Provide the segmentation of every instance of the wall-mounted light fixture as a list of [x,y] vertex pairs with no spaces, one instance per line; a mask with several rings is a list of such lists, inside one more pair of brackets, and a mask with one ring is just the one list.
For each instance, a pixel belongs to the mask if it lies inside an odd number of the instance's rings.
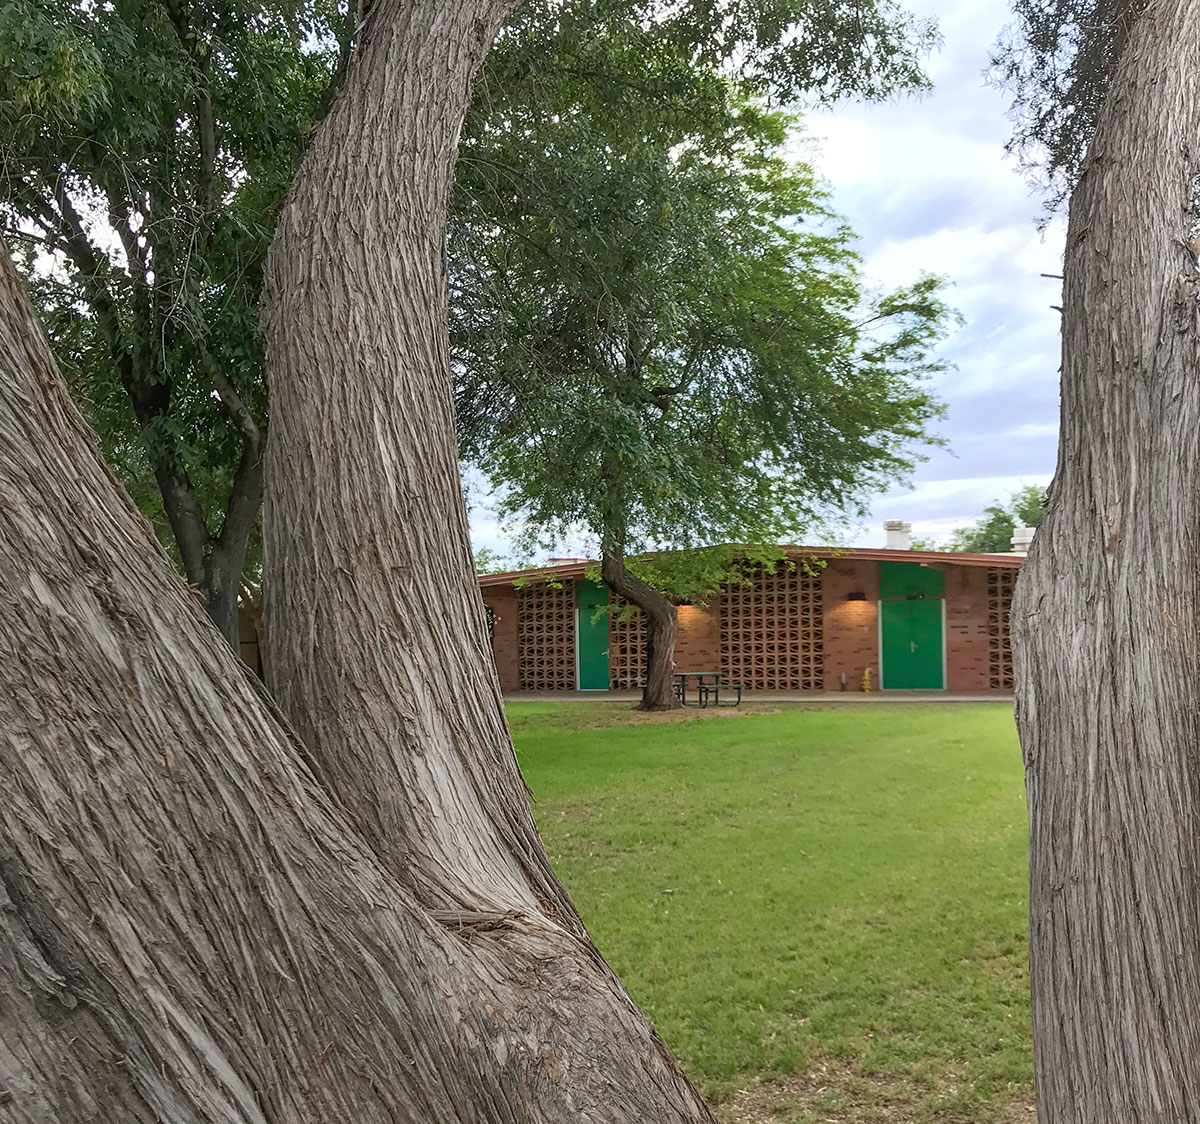
[[866,594],[861,591],[852,591],[847,594],[846,601],[866,601],[867,599]]

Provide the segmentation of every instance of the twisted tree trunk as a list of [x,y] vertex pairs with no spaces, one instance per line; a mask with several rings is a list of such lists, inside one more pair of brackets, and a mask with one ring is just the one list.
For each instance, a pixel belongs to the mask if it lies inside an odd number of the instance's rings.
[[1200,351],[1196,261],[1187,247],[1194,232],[1200,114],[1196,61],[1200,56],[1200,0],[1154,0],[1136,23],[1121,60],[1071,207],[1065,267],[1061,445],[1049,507],[1023,568],[1013,609],[1019,725],[1026,766],[1031,831],[1030,950],[1039,1118],[1048,1124],[1190,1124],[1200,1118],[1200,714],[1196,699],[1200,670]]
[[646,680],[638,709],[646,711],[662,711],[678,708],[681,704],[675,694],[673,675],[675,664],[674,656],[678,638],[678,617],[676,607],[670,600],[633,574],[627,567],[622,552],[607,548],[602,552],[601,573],[605,585],[616,594],[642,610],[646,623]]
[[272,692],[307,747],[323,780],[353,812],[372,846],[432,908],[543,911],[582,931],[542,852],[508,736],[474,572],[454,439],[449,368],[444,232],[457,140],[473,77],[511,0],[482,0],[462,5],[429,0],[381,0],[372,10],[341,89],[298,172],[268,260],[264,320],[272,417],[264,523],[265,663]]
[[398,880],[317,777],[257,683],[210,627],[195,594],[181,583],[132,504],[113,481],[52,362],[5,253],[0,253],[0,652],[0,763],[5,803],[0,825],[0,1121],[24,1124],[118,1121],[124,1124],[492,1123],[710,1120],[675,1064],[569,914],[428,909],[422,879]]
[[[294,193],[273,264],[272,360],[281,406],[272,525],[274,680],[311,746],[302,745],[212,627],[105,470],[38,333],[6,255],[0,257],[0,755],[6,805],[0,823],[0,1121],[8,1123],[330,1124],[565,1124],[712,1119],[591,943],[547,862],[532,824],[488,663],[451,454],[439,236],[445,188],[468,81],[506,6],[393,0],[374,7],[359,55]],[[382,179],[382,198],[363,183]]]

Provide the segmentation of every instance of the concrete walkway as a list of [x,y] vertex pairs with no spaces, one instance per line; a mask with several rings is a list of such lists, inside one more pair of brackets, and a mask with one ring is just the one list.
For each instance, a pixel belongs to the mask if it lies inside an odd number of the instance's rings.
[[[980,703],[1013,702],[1013,693],[1004,691],[963,693],[959,692],[913,690],[909,691],[879,691],[865,692],[848,690],[844,692],[810,691],[747,691],[743,693],[743,703],[750,704],[798,703],[852,705],[887,703]],[[641,698],[639,691],[519,691],[505,694],[506,701],[568,702],[573,701],[609,702],[631,704]]]

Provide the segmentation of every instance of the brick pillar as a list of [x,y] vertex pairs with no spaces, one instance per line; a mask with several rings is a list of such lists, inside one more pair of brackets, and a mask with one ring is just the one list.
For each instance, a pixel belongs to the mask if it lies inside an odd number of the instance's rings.
[[[872,561],[845,558],[831,560],[824,568],[822,590],[824,672],[824,690],[841,691],[840,675],[845,672],[847,679],[846,691],[861,691],[863,670],[870,667],[872,690],[879,690],[877,601],[879,596],[878,565]],[[864,593],[865,600],[848,600],[850,593]]]
[[483,591],[484,602],[495,613],[495,626],[493,642],[493,651],[502,692],[509,693],[519,689],[517,596],[515,589],[509,586],[496,586]]
[[675,657],[677,671],[721,671],[720,601],[719,596],[714,596],[707,604],[683,605],[678,607],[679,634]]
[[986,691],[989,685],[988,570],[983,567],[947,566],[945,582],[946,614],[946,689],[952,691]]

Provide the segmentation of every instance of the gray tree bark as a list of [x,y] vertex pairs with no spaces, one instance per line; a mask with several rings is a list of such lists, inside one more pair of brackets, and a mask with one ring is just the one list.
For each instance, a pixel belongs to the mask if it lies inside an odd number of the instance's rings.
[[582,933],[575,911],[551,872],[529,814],[527,796],[510,745],[474,572],[456,454],[449,370],[444,228],[457,142],[473,79],[511,0],[481,0],[460,6],[431,0],[384,0],[374,5],[341,88],[297,175],[268,260],[264,322],[272,413],[264,520],[264,618],[269,686],[310,752],[322,779],[352,811],[373,848],[434,908],[543,912]]
[[181,582],[128,498],[119,491],[57,373],[5,252],[0,252],[0,718],[4,815],[0,820],[0,1120],[6,1124],[152,1124],[329,1124],[695,1121],[711,1119],[659,1041],[570,915],[561,922],[546,912],[432,910],[421,878],[398,879],[319,780],[258,683],[211,627],[195,594]]
[[[374,127],[342,140],[387,174],[407,169],[414,177],[398,191],[419,213],[394,213],[396,243],[425,247],[420,260],[371,262],[395,284],[390,303],[369,277],[359,307],[352,272],[333,269],[321,246],[294,242],[308,184],[302,176],[275,264],[290,263],[299,330],[272,336],[277,357],[290,341],[306,356],[303,320],[326,300],[349,319],[379,317],[375,334],[333,331],[328,349],[314,352],[337,397],[366,405],[324,418],[315,442],[348,455],[283,467],[328,501],[308,513],[331,533],[296,541],[351,572],[321,594],[363,625],[355,584],[387,595],[363,640],[395,663],[375,668],[291,667],[324,692],[310,713],[288,697],[319,748],[310,753],[210,625],[110,476],[56,371],[5,253],[0,254],[0,768],[5,802],[0,827],[0,1123],[330,1124],[551,1124],[712,1119],[587,937],[537,841],[484,654],[477,593],[455,570],[455,504],[404,522],[406,491],[342,492],[314,468],[373,485],[357,457],[401,481],[415,455],[445,494],[447,465],[438,445],[446,411],[429,384],[443,355],[438,258],[420,215],[440,215],[417,172],[451,159],[454,129],[440,119],[493,34],[504,7],[481,0],[453,12],[431,0],[377,7],[344,90],[375,107]],[[425,535],[446,568],[422,570],[421,549],[389,556],[396,540],[370,538],[378,528]],[[378,249],[385,242],[346,199],[347,210],[326,217]],[[344,653],[347,635],[313,604],[310,619],[292,618],[303,646],[326,624]],[[423,579],[422,621],[409,627],[399,608]],[[434,425],[402,412],[401,387],[418,394]],[[305,173],[315,178],[339,116],[336,110]],[[363,430],[402,434],[417,446],[363,441]],[[303,457],[305,425],[291,417],[288,438]]]
[[1200,675],[1200,358],[1196,262],[1191,253],[1200,122],[1196,59],[1200,57],[1200,0],[1153,0],[1131,32],[1071,205],[1065,262],[1061,444],[1049,506],[1022,571],[1013,608],[1019,726],[1026,768],[1030,821],[1030,956],[1039,1119],[1046,1124],[1190,1124],[1200,1119],[1200,715],[1195,698]]

